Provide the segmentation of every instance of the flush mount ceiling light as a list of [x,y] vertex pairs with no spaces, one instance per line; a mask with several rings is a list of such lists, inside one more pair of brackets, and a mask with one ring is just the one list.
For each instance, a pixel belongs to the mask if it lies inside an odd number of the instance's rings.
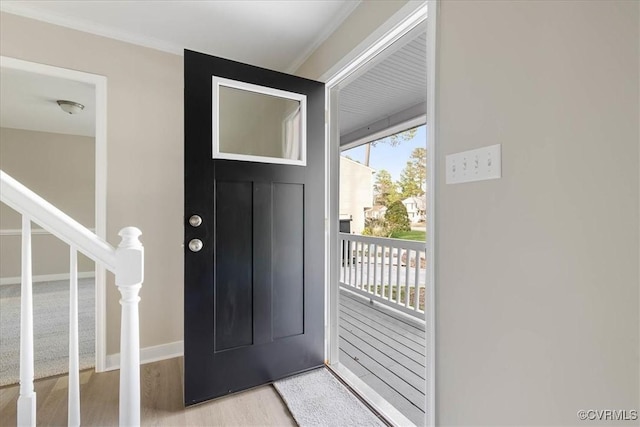
[[57,100],[57,103],[63,111],[69,114],[77,114],[81,112],[84,108],[84,105],[81,104],[76,102],[65,100]]

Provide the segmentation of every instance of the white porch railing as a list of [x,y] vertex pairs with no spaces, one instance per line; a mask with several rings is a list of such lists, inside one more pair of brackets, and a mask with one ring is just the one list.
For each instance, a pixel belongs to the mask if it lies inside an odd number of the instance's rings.
[[426,244],[422,242],[397,239],[374,237],[339,233],[341,253],[340,286],[345,289],[365,296],[384,305],[389,306],[419,319],[424,319],[424,307],[426,283]]
[[33,313],[32,296],[31,243],[31,222],[35,222],[70,246],[70,310],[68,426],[80,426],[80,398],[78,336],[77,256],[79,251],[115,274],[116,284],[121,294],[121,340],[119,422],[121,426],[140,426],[139,330],[138,303],[140,299],[138,295],[143,279],[143,266],[144,250],[139,240],[140,230],[134,227],[126,227],[118,233],[123,238],[116,249],[61,211],[5,173],[0,170],[0,201],[22,214],[22,271],[21,294],[20,369],[20,392],[17,405],[17,426],[36,426],[36,394],[34,390]]

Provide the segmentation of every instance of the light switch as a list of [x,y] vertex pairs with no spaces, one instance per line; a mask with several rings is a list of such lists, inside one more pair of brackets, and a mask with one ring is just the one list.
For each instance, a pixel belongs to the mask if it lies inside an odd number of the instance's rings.
[[446,156],[446,184],[453,184],[501,178],[501,144],[488,146],[477,149],[457,153]]

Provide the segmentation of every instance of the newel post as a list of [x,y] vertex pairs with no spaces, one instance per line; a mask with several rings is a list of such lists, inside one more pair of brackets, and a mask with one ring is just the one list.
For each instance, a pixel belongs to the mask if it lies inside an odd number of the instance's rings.
[[140,426],[140,377],[139,322],[138,303],[141,299],[138,295],[144,278],[144,249],[138,238],[143,233],[136,227],[125,227],[118,233],[122,239],[116,251],[116,267],[115,282],[121,294],[121,326],[119,420],[120,426]]

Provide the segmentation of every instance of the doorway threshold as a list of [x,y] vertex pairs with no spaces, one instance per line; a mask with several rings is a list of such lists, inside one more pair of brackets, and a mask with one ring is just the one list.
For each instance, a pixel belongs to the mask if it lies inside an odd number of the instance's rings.
[[415,424],[393,406],[350,370],[340,363],[330,365],[326,365],[339,379],[352,389],[352,391],[368,405],[372,407],[377,412],[389,423],[394,426],[415,426]]

